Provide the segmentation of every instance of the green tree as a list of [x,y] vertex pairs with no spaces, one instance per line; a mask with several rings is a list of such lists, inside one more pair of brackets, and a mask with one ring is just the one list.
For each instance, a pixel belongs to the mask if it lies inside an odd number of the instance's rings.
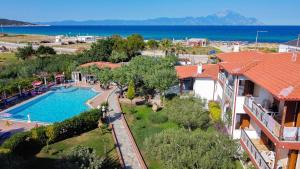
[[135,97],[135,91],[134,82],[132,81],[130,81],[128,88],[127,94],[127,98],[131,101],[131,105],[132,105],[132,101]]
[[22,48],[17,48],[16,57],[20,59],[25,60],[31,57],[35,54],[35,50],[33,49],[32,44],[31,46],[30,44]]
[[95,60],[102,61],[108,61],[108,60],[111,55],[113,49],[114,43],[114,41],[110,38],[106,38],[108,39],[103,39],[99,40],[95,43],[93,43],[90,50],[86,51],[86,52],[88,56],[86,57],[94,57]]
[[39,46],[36,52],[38,55],[55,55],[56,53],[56,52],[52,47],[46,46],[40,45],[42,46]]
[[143,50],[145,46],[144,39],[141,35],[137,34],[134,34],[127,37],[127,53],[129,58],[131,58],[137,55]]
[[201,130],[197,130],[192,132],[187,132],[183,129],[168,129],[170,130],[165,130],[156,135],[151,136],[147,138],[144,142],[146,152],[148,156],[153,158],[162,162],[164,166],[163,168],[182,169],[235,169],[234,158],[237,151],[237,146],[233,140],[224,135],[222,135],[216,132],[206,132]]
[[163,39],[165,40],[162,40],[160,44],[161,44],[161,49],[164,51],[165,55],[169,55],[169,52],[172,46],[172,41],[168,39]]
[[124,61],[128,60],[128,56],[127,56],[126,52],[122,51],[119,52],[114,50],[113,52],[112,50],[112,53],[109,59],[109,61],[113,62],[114,63],[124,62]]
[[120,68],[112,70],[112,74],[113,76],[112,78],[113,80],[117,85],[120,90],[121,95],[123,95],[123,89],[127,86],[129,82],[129,78],[128,74],[130,74],[128,67],[129,66],[123,66]]
[[112,72],[109,68],[105,68],[98,71],[95,71],[96,76],[99,81],[102,88],[107,89],[108,89],[110,84],[112,80]]
[[162,99],[162,103],[164,106],[165,91],[169,89],[172,86],[176,84],[177,80],[177,76],[176,72],[174,68],[170,68],[166,67],[162,68],[159,66],[157,66],[153,68],[153,71],[149,72],[145,77],[146,84],[151,88],[151,87],[157,89],[161,95]]
[[198,128],[204,129],[204,130],[208,128],[210,124],[209,114],[207,110],[205,108],[205,101],[195,98],[179,98],[177,97],[167,103],[165,110],[166,110],[169,119],[181,125],[190,131],[191,131]]

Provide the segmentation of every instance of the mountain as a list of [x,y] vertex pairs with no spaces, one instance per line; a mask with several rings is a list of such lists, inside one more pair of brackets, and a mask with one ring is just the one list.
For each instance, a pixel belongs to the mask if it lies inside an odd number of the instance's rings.
[[5,26],[30,26],[37,25],[32,23],[26,22],[13,20],[3,19],[0,18],[0,25]]
[[238,13],[232,11],[226,10],[228,11],[224,11],[210,15],[201,17],[195,17],[173,18],[169,18],[165,17],[143,20],[94,20],[78,21],[70,20],[51,22],[40,22],[36,24],[55,25],[260,25],[264,24],[257,19],[252,17],[246,17]]

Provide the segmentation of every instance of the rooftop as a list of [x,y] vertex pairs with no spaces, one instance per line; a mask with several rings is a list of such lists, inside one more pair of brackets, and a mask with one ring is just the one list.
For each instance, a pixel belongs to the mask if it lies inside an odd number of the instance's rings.
[[192,78],[206,78],[217,79],[218,74],[219,70],[219,66],[216,64],[203,64],[202,67],[202,73],[197,73],[198,67],[198,65],[194,65],[176,66],[177,76],[178,74],[179,79]]
[[300,74],[299,76],[300,68],[300,53],[273,53],[251,52],[240,52],[238,53],[227,53],[218,55],[218,58],[223,62],[219,63],[220,67],[232,74],[237,74],[244,75],[255,83],[266,89],[276,97],[281,100],[300,100]]
[[119,64],[108,62],[89,62],[91,63],[87,63],[80,66],[83,67],[97,66],[99,69],[108,68],[113,69],[121,67],[121,64]]

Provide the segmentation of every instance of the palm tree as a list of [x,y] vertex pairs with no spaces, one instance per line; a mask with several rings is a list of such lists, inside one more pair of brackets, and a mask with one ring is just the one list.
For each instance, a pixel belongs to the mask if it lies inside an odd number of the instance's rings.
[[168,39],[165,39],[161,41],[161,48],[165,53],[165,55],[168,55],[169,51],[172,46],[172,41]]
[[149,40],[147,43],[148,48],[152,50],[153,50],[154,55],[155,57],[155,50],[159,47],[159,43],[157,41],[153,40]]

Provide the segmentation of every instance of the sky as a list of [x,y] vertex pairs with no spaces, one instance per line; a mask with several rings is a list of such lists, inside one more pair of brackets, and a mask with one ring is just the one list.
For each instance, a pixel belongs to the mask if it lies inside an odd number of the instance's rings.
[[239,13],[245,16],[254,17],[258,19],[265,24],[272,25],[300,25],[300,14],[299,10],[300,4],[300,0],[1,0],[0,7],[0,18],[4,18],[34,22],[42,22],[68,20],[79,20],[77,21],[88,20],[117,19],[136,19],[138,20],[161,17],[183,17],[190,16],[194,17],[205,16],[226,10],[231,10]]

